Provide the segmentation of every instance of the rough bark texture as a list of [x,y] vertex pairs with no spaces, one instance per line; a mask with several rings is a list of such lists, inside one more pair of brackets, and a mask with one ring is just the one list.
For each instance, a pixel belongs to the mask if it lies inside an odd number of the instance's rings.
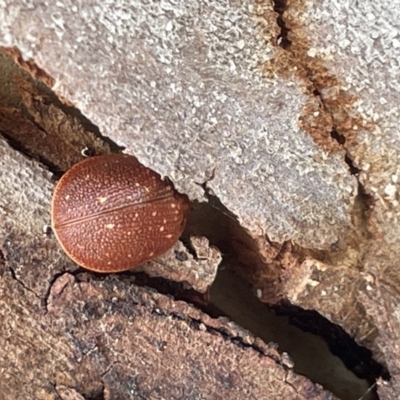
[[[237,398],[267,399],[279,392],[286,398],[309,399],[332,399],[333,397],[302,377],[294,375],[280,364],[280,358],[276,351],[256,342],[248,333],[231,324],[211,319],[185,303],[173,301],[162,295],[121,282],[111,277],[97,282],[77,282],[71,274],[63,274],[54,283],[48,296],[46,310],[40,307],[36,298],[11,277],[9,273],[4,273],[1,284],[1,312],[3,322],[1,328],[2,360],[3,367],[1,390],[3,399],[49,399],[68,398],[63,388],[72,389],[85,398],[123,399],[210,398],[216,399]],[[29,359],[29,371],[25,364]],[[15,298],[11,305],[9,298]]]
[[[96,155],[124,149],[164,176],[168,176],[179,190],[188,194],[195,202],[185,237],[161,262],[142,267],[150,275],[181,282],[204,294],[214,278],[222,254],[224,265],[248,281],[261,301],[277,305],[282,299],[306,310],[315,310],[356,339],[390,373],[390,382],[378,378],[380,399],[394,399],[400,391],[400,331],[399,212],[400,140],[398,131],[399,109],[399,2],[268,1],[120,1],[101,3],[62,1],[36,4],[17,0],[0,0],[0,46],[33,76],[54,89],[64,104],[44,87],[32,81],[23,72],[0,74],[0,132],[18,152],[0,141],[1,163],[0,231],[4,270],[1,280],[5,314],[1,340],[8,344],[12,335],[16,337],[9,361],[16,369],[8,373],[7,390],[18,384],[17,371],[27,369],[23,359],[37,360],[42,351],[48,360],[42,378],[24,373],[24,380],[38,382],[31,389],[31,398],[73,398],[72,389],[88,397],[103,389],[104,398],[118,398],[118,390],[132,389],[132,397],[163,398],[170,392],[152,392],[158,384],[138,372],[138,360],[128,362],[129,345],[156,341],[158,327],[176,347],[183,346],[179,364],[173,351],[166,357],[176,361],[169,373],[161,354],[171,350],[144,350],[140,358],[161,368],[155,379],[171,378],[160,390],[171,389],[171,398],[213,398],[207,388],[213,385],[223,398],[261,398],[260,392],[277,394],[277,398],[313,398],[303,390],[308,385],[318,399],[329,395],[293,374],[293,383],[279,364],[273,364],[265,347],[261,355],[251,346],[246,350],[210,332],[201,317],[191,318],[192,308],[168,300],[167,310],[155,317],[156,303],[165,297],[136,287],[129,288],[123,277],[97,279],[91,275],[83,275],[61,252],[52,237],[43,233],[43,226],[49,224],[48,209],[53,182],[51,173],[39,167],[43,163],[56,175],[82,159],[81,150],[86,147]],[[32,323],[32,334],[41,329],[66,349],[58,355],[44,350],[45,340],[31,346],[32,356],[21,358],[19,349]],[[126,333],[126,344],[111,344],[113,323]],[[198,349],[199,367],[186,351],[191,347]],[[20,312],[19,326],[12,324],[10,309]],[[132,312],[143,325],[128,324]],[[87,361],[73,363],[69,351]],[[174,382],[181,380],[192,383],[184,389]],[[170,309],[183,307],[177,319]],[[56,373],[55,363],[62,363],[61,373]],[[116,300],[120,307],[113,308],[113,290]],[[85,116],[80,115],[69,105],[75,105]],[[10,61],[2,54],[2,66]],[[231,376],[239,367],[242,375]]]
[[[284,366],[278,353],[232,323],[211,318],[185,303],[175,301],[149,289],[136,287],[134,276],[124,279],[120,276],[98,277],[79,272],[61,252],[54,238],[45,233],[42,228],[48,220],[51,189],[50,173],[0,141],[0,156],[2,171],[0,176],[2,224],[1,228],[3,257],[1,261],[0,296],[1,399],[49,399],[68,398],[72,390],[86,398],[123,399],[208,398],[270,398],[281,394],[290,398],[309,399],[333,399],[331,395],[304,378],[296,375]],[[170,266],[175,261],[169,258]]]

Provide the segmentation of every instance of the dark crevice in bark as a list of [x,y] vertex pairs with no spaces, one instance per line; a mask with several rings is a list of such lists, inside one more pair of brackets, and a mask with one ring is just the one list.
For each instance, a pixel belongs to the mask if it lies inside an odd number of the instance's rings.
[[366,379],[372,382],[376,381],[377,378],[381,377],[386,380],[391,379],[388,370],[373,359],[372,352],[368,349],[357,344],[343,328],[332,323],[317,312],[313,310],[305,310],[299,307],[283,301],[282,303],[273,307],[277,315],[284,315],[289,317],[289,322],[306,332],[310,332],[323,338],[329,346],[330,351],[344,362],[348,369],[354,372],[359,378]]
[[[305,330],[311,331],[325,339],[329,345],[333,354],[337,354],[356,375],[364,377],[372,383],[380,377],[387,380],[389,376],[387,369],[375,361],[370,350],[360,346],[338,325],[334,325],[315,311],[307,311],[295,306],[282,304],[276,308],[281,313],[290,317],[292,323]],[[324,82],[320,81],[316,72],[307,63],[300,60],[301,54],[294,54],[295,59],[299,59],[300,66],[306,73],[306,78],[311,85],[312,91],[312,95],[318,98],[321,105],[325,112],[331,116],[332,120],[333,128],[330,135],[332,139],[338,143],[345,153],[344,160],[348,166],[350,174],[356,177],[358,184],[358,194],[357,198],[362,206],[353,210],[358,214],[362,221],[361,228],[365,242],[360,244],[360,248],[368,246],[366,241],[370,236],[368,229],[368,223],[370,216],[370,210],[374,203],[373,197],[367,193],[366,189],[360,181],[358,176],[361,171],[352,158],[349,152],[346,133],[336,128],[337,122],[335,119],[335,109],[331,107],[322,94],[322,90],[325,86]],[[275,7],[275,11],[279,12],[282,21],[278,22],[278,26],[286,26],[282,15],[287,8],[287,2],[284,0],[280,2],[274,1]],[[325,330],[314,328],[316,324],[325,327]]]
[[331,132],[331,137],[340,145],[346,150],[345,158],[344,159],[349,168],[351,175],[356,175],[361,171],[354,163],[347,151],[345,146],[346,142],[346,137],[335,129],[334,128]]
[[[300,62],[300,66],[306,73],[306,78],[312,86],[312,94],[319,99],[321,106],[325,111],[325,112],[331,116],[334,126],[335,124],[335,119],[333,110],[328,105],[321,93],[321,89],[325,87],[319,80],[313,70],[306,62]],[[278,37],[278,45],[292,53],[294,53],[289,49],[292,43],[288,38],[288,34],[291,30],[287,28],[284,17],[284,13],[288,7],[287,0],[273,0],[274,11],[278,13],[277,23],[281,30],[280,34]],[[345,161],[349,168],[351,174],[356,175],[361,171],[355,164],[346,148],[346,136],[333,126],[331,133],[331,138],[337,142],[346,152],[345,157]],[[294,60],[299,59],[299,55],[293,54]]]
[[255,245],[254,240],[238,222],[236,216],[225,207],[217,197],[214,195],[209,197],[209,202],[194,202],[191,210],[189,214],[187,224],[181,238],[186,242],[190,242],[190,236],[203,236],[207,238],[212,246],[217,247],[222,253],[224,259],[229,262],[230,260],[235,261],[239,260],[244,257],[242,253],[246,250],[251,252],[253,256],[261,260],[259,255],[256,254],[257,248]]
[[10,265],[9,267],[8,267],[11,274],[11,277],[20,284],[22,285],[22,287],[28,291],[33,294],[39,299],[40,299],[40,296],[30,288],[24,284],[24,282],[18,278],[14,270]]
[[[188,253],[193,256],[193,259],[197,261],[198,260],[198,256],[197,253],[190,240],[190,238],[186,237],[181,237],[180,240],[185,247]],[[181,252],[175,251],[176,258],[184,262],[187,257],[187,255]]]
[[[294,363],[293,372],[306,376],[313,381],[321,384],[337,396],[341,397],[340,387],[342,376],[335,376],[334,371],[330,374],[323,374],[325,381],[318,380],[319,373],[315,374],[315,369],[313,364],[326,366],[327,370],[337,363],[334,358],[338,357],[350,371],[359,378],[372,384],[381,376],[388,380],[388,373],[386,369],[372,358],[372,354],[370,350],[357,344],[340,326],[334,324],[315,311],[305,310],[286,301],[273,306],[269,306],[259,301],[252,291],[250,285],[230,272],[228,268],[223,268],[219,273],[211,289],[210,302],[214,305],[221,315],[225,315],[242,327],[249,330],[254,335],[261,338],[265,343],[275,342],[279,353],[287,352]],[[319,349],[312,354],[302,352],[302,348]],[[319,344],[321,340],[327,343],[325,347]],[[353,379],[349,371],[347,379]],[[370,394],[369,400],[377,398]]]
[[291,45],[291,41],[289,40],[288,35],[290,31],[291,30],[287,28],[284,20],[283,15],[287,8],[287,1],[285,0],[273,0],[273,7],[275,12],[278,13],[277,22],[278,25],[280,29],[280,32],[277,38],[277,44],[284,49],[288,49]]
[[353,175],[357,175],[361,170],[356,166],[355,166],[354,162],[353,162],[348,154],[346,154],[345,157],[345,161],[349,168],[351,174]]
[[[275,322],[272,309],[258,300],[250,288],[250,284],[243,280],[240,287],[234,288],[226,274],[232,273],[232,265],[242,264],[239,268],[243,270],[250,270],[258,261],[259,265],[256,270],[261,271],[263,267],[259,257],[257,243],[236,220],[231,212],[226,213],[224,209],[220,209],[219,200],[216,196],[212,196],[209,203],[195,203],[184,234],[188,239],[192,233],[207,237],[212,245],[217,247],[223,253],[223,260],[220,266],[218,276],[211,288],[209,303],[207,297],[202,297],[200,302],[195,300],[196,294],[192,292],[187,298],[179,289],[174,294],[175,298],[191,302],[204,311],[214,316],[226,316],[268,343],[269,331],[271,327],[281,326],[281,330],[276,330],[272,336],[281,337],[285,334],[285,324]],[[311,331],[312,324],[316,323],[325,327],[330,327],[324,335],[322,330],[312,332],[328,342],[334,343],[337,338],[337,332],[341,333],[341,340],[336,346],[335,352],[356,376],[374,381],[384,369],[372,359],[370,351],[357,345],[354,340],[339,327],[331,323],[317,313],[313,314],[314,321],[300,308],[281,307],[280,312],[282,316],[285,309],[290,314],[298,316],[292,318],[291,325],[295,326],[304,331]],[[268,321],[261,330],[255,329],[252,325],[264,312],[268,314]],[[358,361],[346,360],[346,355],[349,349],[359,349],[354,357]],[[288,350],[289,355],[293,358],[295,366],[305,362]],[[294,247],[292,252],[299,252],[300,258],[307,254],[307,250]],[[260,309],[251,321],[243,319],[243,315],[252,315],[257,308]],[[281,245],[281,251],[277,251],[276,262],[280,262],[282,250],[287,247]],[[231,307],[236,308],[233,312],[226,311],[224,302],[229,303]],[[301,370],[302,374],[314,381],[317,380],[305,370]],[[241,290],[246,284],[249,288],[247,294],[242,294]],[[312,254],[322,259],[328,254]],[[320,358],[334,357],[329,354],[322,354]],[[279,352],[286,351],[280,345],[278,340]],[[171,295],[171,287],[163,292]],[[296,333],[293,334],[292,341],[296,343]],[[248,307],[240,310],[244,302]],[[310,337],[310,344],[315,339]],[[296,326],[297,319],[301,322]],[[254,300],[249,300],[250,295]],[[331,390],[335,392],[334,386]],[[156,290],[160,290],[159,286]],[[300,321],[304,317],[304,321]]]
[[[340,134],[337,130],[333,129],[331,132],[331,136],[338,144],[343,145],[345,144],[346,140],[344,135]],[[320,96],[319,93],[318,96]]]
[[[42,80],[38,80],[37,77],[28,72],[35,84],[46,96],[41,98],[42,101],[46,101],[46,103],[51,104],[62,110],[65,114],[77,118],[86,131],[93,133],[97,137],[108,144],[113,152],[120,152],[124,150],[124,147],[118,145],[109,138],[102,135],[99,128],[77,108],[70,104],[63,102],[50,87],[45,84]],[[23,66],[24,62],[21,53],[18,48],[9,49],[0,47],[0,51],[3,52],[12,58],[18,68],[24,70]],[[45,133],[45,131],[42,126],[35,121],[34,117],[29,114],[25,107],[23,107],[26,115],[33,124]],[[55,80],[38,66],[34,63],[33,59],[28,62],[38,71],[44,71],[42,72],[49,77],[46,80],[52,79],[55,83]],[[17,54],[20,55],[16,57],[10,54],[10,49],[13,54]]]
[[[109,365],[107,369],[101,374],[102,380],[104,377],[104,376],[108,374],[114,367],[116,365],[120,364],[120,362],[116,361],[113,362],[113,363]],[[104,391],[104,388],[103,389]]]
[[4,254],[1,250],[0,248],[0,275],[1,277],[1,273],[6,269],[6,260]]
[[[18,100],[18,104],[1,104],[3,108],[16,111],[17,118],[30,124],[43,135],[43,141],[48,142],[46,146],[37,146],[37,137],[25,133],[26,127],[17,134],[4,122],[0,128],[0,133],[10,146],[27,157],[38,161],[49,170],[55,174],[55,179],[59,178],[66,169],[65,162],[72,160],[77,161],[76,153],[69,158],[69,154],[56,154],[60,157],[54,157],[54,151],[59,142],[66,142],[66,147],[73,142],[69,141],[68,130],[77,131],[84,133],[79,137],[80,146],[77,150],[81,153],[86,147],[86,152],[94,154],[117,153],[123,151],[124,147],[117,144],[112,140],[100,132],[99,128],[83,115],[79,109],[72,105],[62,101],[51,88],[41,80],[37,80],[37,75],[31,71],[42,71],[32,60],[24,62],[17,48],[9,49],[0,48],[0,55],[4,55],[7,60],[7,68],[13,70],[14,75],[10,80]],[[47,128],[43,121],[47,118],[54,118],[55,113],[60,120],[59,125],[51,124]],[[45,82],[53,79],[47,76]],[[24,68],[28,63],[32,68]],[[99,147],[98,143],[102,143],[102,148]],[[13,130],[17,130],[14,123]],[[25,95],[29,100],[24,99]],[[72,151],[70,147],[68,153]]]

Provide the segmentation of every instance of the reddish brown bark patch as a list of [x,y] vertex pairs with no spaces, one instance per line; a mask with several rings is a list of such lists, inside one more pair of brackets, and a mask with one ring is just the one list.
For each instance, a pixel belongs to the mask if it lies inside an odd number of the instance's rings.
[[[304,105],[302,114],[298,121],[300,127],[312,137],[316,144],[329,151],[337,151],[342,149],[342,145],[330,133],[334,131],[339,132],[347,144],[353,144],[357,138],[357,131],[362,130],[372,131],[373,123],[362,118],[354,109],[355,102],[359,99],[356,95],[345,90],[340,79],[330,72],[324,59],[320,55],[313,56],[309,40],[304,32],[303,22],[285,11],[293,8],[300,14],[305,5],[305,1],[282,0],[274,0],[276,16],[265,12],[259,15],[259,20],[264,27],[270,25],[275,17],[275,22],[281,30],[278,35],[272,36],[270,30],[265,28],[262,32],[270,44],[275,45],[276,52],[275,57],[263,65],[263,71],[268,77],[280,76],[288,80],[296,80],[300,81],[305,93],[310,96],[309,101]],[[265,0],[258,0],[258,4],[261,8]]]
[[55,83],[55,79],[49,75],[46,71],[39,67],[37,65],[33,60],[24,60],[22,56],[20,51],[15,47],[11,48],[0,47],[0,49],[10,56],[11,56],[15,63],[16,63],[23,69],[27,72],[35,79],[40,81],[49,87],[52,87]]

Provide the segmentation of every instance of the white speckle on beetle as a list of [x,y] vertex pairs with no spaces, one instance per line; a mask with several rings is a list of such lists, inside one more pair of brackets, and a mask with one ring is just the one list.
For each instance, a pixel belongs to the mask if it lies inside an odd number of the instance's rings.
[[107,201],[107,197],[99,197],[98,200],[100,204],[102,204],[106,202]]
[[113,224],[107,224],[106,227],[108,229],[113,229],[115,225]]
[[164,226],[161,226],[159,230],[160,230],[160,232],[164,231]]

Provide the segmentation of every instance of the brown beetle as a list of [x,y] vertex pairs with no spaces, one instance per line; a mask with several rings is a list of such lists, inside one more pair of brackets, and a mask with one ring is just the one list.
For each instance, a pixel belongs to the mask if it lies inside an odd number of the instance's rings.
[[52,226],[56,236],[65,252],[78,264],[90,270],[109,273],[130,269],[167,251],[178,239],[184,228],[190,203],[186,195],[179,194],[169,182],[162,180],[158,174],[142,165],[132,156],[120,154],[113,154],[93,157],[76,164],[62,176],[55,189],[52,202]]

